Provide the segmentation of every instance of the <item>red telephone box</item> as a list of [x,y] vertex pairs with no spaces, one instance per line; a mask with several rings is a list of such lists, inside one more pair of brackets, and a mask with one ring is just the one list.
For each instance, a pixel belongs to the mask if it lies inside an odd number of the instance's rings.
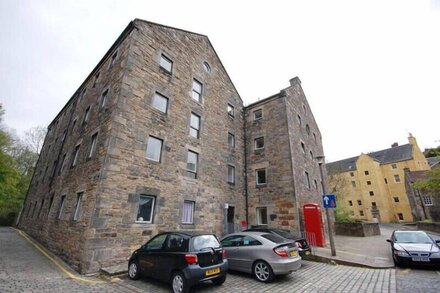
[[322,222],[321,209],[319,205],[315,203],[311,203],[309,204],[305,204],[303,207],[304,221],[307,241],[308,241],[310,245],[314,245],[322,247],[325,246],[324,232],[323,229]]

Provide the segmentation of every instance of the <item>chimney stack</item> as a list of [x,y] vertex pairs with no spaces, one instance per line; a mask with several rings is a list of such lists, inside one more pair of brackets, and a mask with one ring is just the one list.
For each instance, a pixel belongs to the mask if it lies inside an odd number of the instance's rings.
[[391,147],[393,148],[398,146],[398,143],[396,142],[392,144]]

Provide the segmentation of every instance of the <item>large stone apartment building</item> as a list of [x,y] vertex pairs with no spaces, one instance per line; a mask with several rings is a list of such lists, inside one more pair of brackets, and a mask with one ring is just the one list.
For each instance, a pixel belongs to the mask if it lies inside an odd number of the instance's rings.
[[407,144],[399,146],[396,142],[390,148],[326,164],[330,178],[330,185],[337,189],[338,202],[350,211],[353,218],[359,220],[366,220],[370,221],[374,219],[383,223],[398,222],[411,222],[419,218],[414,197],[408,195],[405,180],[405,171],[422,171],[430,169],[429,164],[417,144],[416,138],[410,134]]
[[220,236],[253,225],[267,225],[298,230],[303,230],[301,206],[305,203],[318,202],[325,179],[319,176],[319,168],[313,156],[323,155],[321,136],[298,79],[291,79],[291,85],[278,94],[245,107],[239,95],[208,38],[202,35],[137,19],[130,23],[48,127],[48,131],[22,211],[19,226],[82,273],[96,272],[101,268],[125,261],[132,251],[158,232],[168,230],[201,230],[213,232]]

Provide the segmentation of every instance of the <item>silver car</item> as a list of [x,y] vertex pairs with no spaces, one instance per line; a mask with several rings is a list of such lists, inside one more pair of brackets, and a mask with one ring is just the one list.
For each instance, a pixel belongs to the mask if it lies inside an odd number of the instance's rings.
[[221,239],[221,243],[226,252],[226,257],[229,263],[229,269],[253,274],[259,281],[268,283],[272,281],[275,275],[279,275],[288,274],[301,268],[301,258],[298,253],[298,249],[295,243],[291,242],[286,239],[270,233],[260,232],[240,232],[227,235]]

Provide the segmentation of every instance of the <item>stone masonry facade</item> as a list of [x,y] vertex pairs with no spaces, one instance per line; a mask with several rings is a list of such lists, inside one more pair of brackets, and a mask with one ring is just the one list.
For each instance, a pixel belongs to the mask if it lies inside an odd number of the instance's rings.
[[[43,147],[18,224],[23,229],[82,273],[93,273],[104,267],[126,262],[131,252],[158,232],[170,230],[196,230],[212,232],[220,236],[258,223],[256,216],[256,207],[268,207],[269,226],[301,230],[301,206],[305,203],[319,201],[321,179],[313,155],[323,155],[320,133],[297,78],[291,80],[291,86],[274,96],[245,107],[239,95],[209,40],[206,36],[137,19],[130,23],[49,126]],[[256,186],[255,168],[267,168],[266,186]],[[266,144],[262,150],[253,151],[253,138],[263,134]],[[259,122],[251,121],[252,112],[257,108],[262,109],[263,117]],[[305,171],[310,175],[310,185],[305,186]],[[304,154],[300,141],[307,147]],[[299,114],[303,124],[297,125]]]

